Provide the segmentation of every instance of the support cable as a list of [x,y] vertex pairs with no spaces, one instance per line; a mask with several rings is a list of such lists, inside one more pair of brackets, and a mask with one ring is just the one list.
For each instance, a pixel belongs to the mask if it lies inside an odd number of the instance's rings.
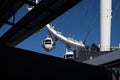
[[114,20],[116,15],[119,8],[119,5],[120,1],[118,0],[117,5],[116,5],[114,13],[113,12],[112,22],[112,24]]
[[13,18],[13,24],[15,24],[16,19],[16,15],[14,13]]
[[82,23],[83,23],[85,18],[88,14],[89,10],[91,10],[92,6],[91,5],[93,1],[94,0],[92,0],[90,4],[89,2],[87,6],[85,10],[84,8],[84,14],[81,19],[80,21],[82,25]]
[[85,44],[90,34],[95,26],[93,26],[96,21],[98,13],[99,12],[97,12],[93,21],[93,22],[90,27],[85,37],[84,42]]

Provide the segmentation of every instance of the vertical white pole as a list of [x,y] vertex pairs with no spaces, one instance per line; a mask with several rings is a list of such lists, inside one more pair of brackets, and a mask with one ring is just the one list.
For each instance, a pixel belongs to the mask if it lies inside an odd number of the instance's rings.
[[111,32],[111,20],[112,16],[111,18],[111,12],[112,12],[111,8],[112,4],[111,6],[112,2],[112,0],[101,0],[100,5],[100,51],[110,51],[110,46]]

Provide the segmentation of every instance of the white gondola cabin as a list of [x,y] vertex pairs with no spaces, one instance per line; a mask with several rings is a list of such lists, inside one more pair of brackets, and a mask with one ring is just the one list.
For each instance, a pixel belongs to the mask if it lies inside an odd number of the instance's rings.
[[53,50],[54,46],[54,40],[53,42],[52,38],[47,38],[43,41],[42,45],[43,47],[46,51],[49,51]]
[[64,59],[74,59],[74,52],[70,51],[71,52],[66,52],[64,55]]

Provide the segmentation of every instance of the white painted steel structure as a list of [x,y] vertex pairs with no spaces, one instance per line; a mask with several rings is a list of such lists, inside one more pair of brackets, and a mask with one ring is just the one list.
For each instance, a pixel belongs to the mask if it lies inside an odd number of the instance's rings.
[[46,26],[50,33],[52,33],[56,38],[60,40],[66,44],[70,46],[77,47],[85,47],[85,46],[82,41],[79,42],[75,40],[68,38],[67,38],[62,35],[61,34],[61,33],[56,31],[53,27],[54,26],[52,26],[49,24],[46,25]]
[[111,20],[112,16],[111,18],[111,12],[112,12],[111,8],[112,4],[111,6],[112,2],[112,0],[101,0],[100,3],[100,51],[110,51],[110,45],[111,31]]
[[[112,0],[101,0],[100,3],[100,51],[110,51],[110,45],[111,31],[111,17],[112,19],[111,14],[112,10],[111,9]],[[75,47],[84,47],[85,46],[82,42],[78,42],[73,40],[69,40],[69,39],[63,36],[56,31],[55,32],[54,28],[49,24],[46,25],[47,28],[52,34],[65,43],[71,45]]]
[[[110,40],[111,36],[110,38],[111,34],[111,17],[112,19],[111,14],[112,10],[111,9],[112,0],[100,0],[100,51],[110,51]],[[47,28],[50,32],[51,33],[57,38],[66,44],[70,46],[77,47],[85,47],[85,46],[82,41],[79,42],[70,38],[67,38],[60,34],[59,32],[55,31],[53,27],[49,24],[46,25]],[[27,11],[29,11],[35,7],[33,6],[31,7],[26,8],[29,10]],[[33,2],[37,4],[38,2],[38,0],[33,0]]]

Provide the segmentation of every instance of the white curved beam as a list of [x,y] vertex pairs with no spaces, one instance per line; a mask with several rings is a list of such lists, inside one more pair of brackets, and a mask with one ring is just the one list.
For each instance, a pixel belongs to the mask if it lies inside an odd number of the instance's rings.
[[60,34],[62,33],[59,32],[54,30],[53,26],[52,26],[49,24],[46,25],[46,26],[50,33],[52,33],[55,37],[63,42],[68,45],[72,46],[76,48],[77,47],[85,47],[85,46],[82,42],[82,41],[79,42],[70,38],[67,38]]

